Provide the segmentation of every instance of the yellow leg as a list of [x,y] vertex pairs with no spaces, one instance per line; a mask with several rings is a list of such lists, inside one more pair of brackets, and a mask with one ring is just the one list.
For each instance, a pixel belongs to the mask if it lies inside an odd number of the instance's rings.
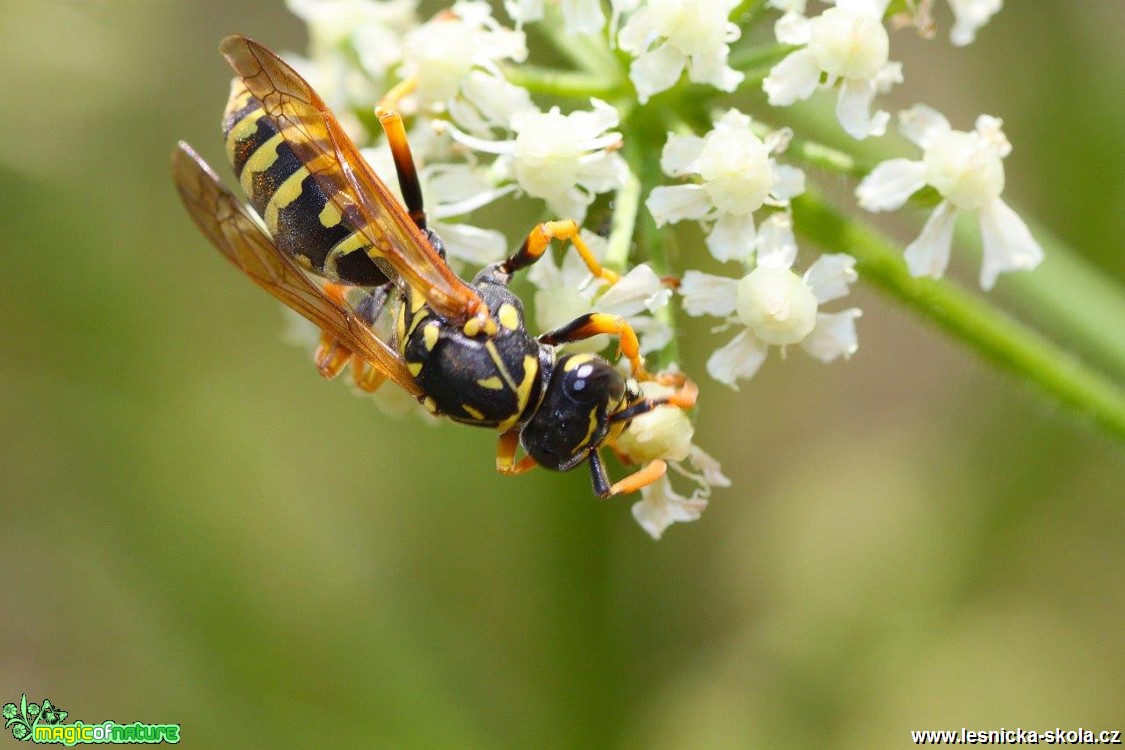
[[515,456],[519,446],[519,431],[514,429],[501,434],[497,445],[496,468],[500,474],[509,476],[521,474],[537,466],[537,462],[529,456],[524,456],[519,462],[515,462]]
[[610,496],[625,494],[637,491],[657,481],[666,473],[667,465],[663,460],[654,460],[636,472],[613,484],[610,490]]
[[381,119],[387,114],[398,109],[402,99],[415,91],[418,85],[418,81],[417,77],[412,76],[402,80],[386,93],[379,101],[375,110],[376,115]]
[[380,371],[370,366],[361,358],[357,356],[352,356],[352,377],[355,386],[361,390],[368,393],[374,393],[387,380],[386,376]]
[[547,221],[536,226],[528,235],[520,249],[504,263],[504,269],[510,273],[517,271],[533,263],[540,258],[549,246],[551,241],[556,239],[570,241],[592,274],[612,284],[617,282],[620,277],[616,272],[603,267],[580,236],[578,224],[574,220]]
[[619,353],[629,358],[634,378],[640,380],[650,380],[654,377],[645,370],[643,358],[640,354],[639,343],[636,333],[628,322],[623,317],[602,313],[591,313],[582,316],[559,328],[541,335],[538,340],[543,343],[552,345],[588,339],[600,334],[607,334],[617,336],[619,340]]

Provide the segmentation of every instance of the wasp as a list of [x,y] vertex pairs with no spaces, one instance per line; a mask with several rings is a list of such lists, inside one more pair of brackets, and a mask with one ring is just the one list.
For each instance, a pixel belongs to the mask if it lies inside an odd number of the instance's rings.
[[[535,338],[527,331],[523,303],[508,287],[513,275],[538,260],[554,240],[569,241],[595,276],[615,283],[617,274],[601,266],[582,240],[574,220],[552,221],[537,225],[514,253],[465,282],[448,267],[441,239],[427,226],[420,184],[396,100],[409,91],[409,81],[393,89],[375,110],[393,155],[404,206],[373,171],[323,100],[293,68],[264,46],[237,34],[223,40],[220,50],[236,74],[222,124],[228,160],[253,211],[234,196],[189,145],[180,141],[172,156],[174,183],[190,216],[221,254],[268,292],[317,326],[323,334],[315,358],[321,375],[335,377],[351,363],[356,385],[371,392],[388,380],[407,391],[435,415],[500,432],[495,464],[502,475],[520,474],[536,466],[563,472],[588,461],[596,495],[606,497],[635,491],[661,478],[667,467],[658,459],[612,484],[599,451],[610,446],[635,417],[663,405],[687,409],[694,405],[697,389],[683,377],[668,378],[677,388],[669,397],[644,399],[637,381],[655,377],[645,370],[635,332],[623,318],[593,312]],[[565,353],[558,346],[604,333],[618,337],[620,353],[630,360],[631,377],[624,377],[608,360],[591,353]],[[395,309],[393,335],[377,336],[375,324],[380,315]]]

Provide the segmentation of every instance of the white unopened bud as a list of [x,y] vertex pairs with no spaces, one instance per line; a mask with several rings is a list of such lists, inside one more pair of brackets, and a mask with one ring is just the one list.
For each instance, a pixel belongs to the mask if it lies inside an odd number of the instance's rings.
[[[682,409],[674,406],[660,406],[633,419],[626,430],[621,433],[614,446],[632,463],[642,463],[658,459],[670,461],[683,461],[691,451],[691,441],[694,434],[694,426]],[[658,398],[670,395],[675,391],[671,388],[652,381],[640,382],[641,392],[647,398]]]
[[847,79],[874,79],[882,67],[888,62],[889,50],[889,38],[880,20],[859,15],[840,8],[829,8],[811,22],[808,49],[815,57],[821,69],[831,76]]
[[959,208],[970,210],[977,209],[999,197],[1003,190],[1005,182],[1005,175],[1000,153],[976,133],[949,131],[937,137],[932,145],[925,151],[926,181]]
[[813,330],[817,321],[818,302],[812,291],[801,278],[788,269],[763,267],[758,267],[738,282],[736,309],[741,320],[760,340],[768,344],[785,345],[801,342]]

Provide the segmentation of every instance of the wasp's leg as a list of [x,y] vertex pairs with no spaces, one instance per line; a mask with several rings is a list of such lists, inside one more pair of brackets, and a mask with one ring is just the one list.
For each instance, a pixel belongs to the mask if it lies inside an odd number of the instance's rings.
[[538,339],[541,343],[552,345],[588,339],[600,334],[616,335],[619,339],[619,351],[627,357],[630,361],[634,377],[640,380],[652,380],[653,376],[645,370],[643,357],[640,355],[639,342],[635,332],[629,323],[622,317],[604,313],[588,313],[554,330],[543,334]]
[[501,264],[501,268],[505,273],[510,274],[522,269],[537,261],[549,247],[551,241],[557,239],[570,241],[592,274],[612,284],[619,280],[619,275],[610,269],[603,267],[580,236],[578,224],[574,220],[549,221],[536,226],[528,235],[519,250]]
[[[314,356],[314,361],[319,373],[326,379],[332,379],[339,375],[351,360],[353,355],[351,350],[342,345],[337,339],[329,334],[322,332]],[[344,302],[347,286],[333,283],[326,283],[323,288],[326,296],[336,302],[340,303]]]
[[[340,343],[335,337],[322,332],[313,359],[320,374],[327,379],[334,379],[351,361],[353,378],[356,385],[365,391],[372,392],[378,388],[386,378],[377,369],[368,367],[365,361]],[[370,326],[374,325],[385,306],[393,286],[389,283],[377,288],[360,303],[356,310],[360,318]],[[326,283],[323,288],[326,296],[340,303],[345,303],[348,286],[334,283]]]
[[398,109],[399,101],[417,87],[417,78],[406,78],[393,88],[380,101],[375,111],[381,125],[387,137],[395,167],[401,192],[410,217],[420,229],[426,229],[426,219],[420,182],[416,166],[412,156],[401,115]]
[[668,396],[642,399],[619,412],[612,414],[609,418],[610,423],[626,421],[665,405],[677,407],[684,410],[691,409],[695,404],[698,393],[698,388],[693,382],[685,380],[683,387]]
[[512,429],[502,434],[498,442],[496,460],[496,468],[499,473],[505,475],[516,475],[526,472],[539,464],[530,456],[524,456],[519,462],[515,462],[515,456],[519,446],[519,429]]
[[605,498],[623,494],[627,494],[641,489],[660,479],[666,473],[667,465],[663,460],[654,460],[636,472],[615,483],[610,484],[607,472],[600,455],[596,450],[589,454],[589,460],[594,491],[598,497]]

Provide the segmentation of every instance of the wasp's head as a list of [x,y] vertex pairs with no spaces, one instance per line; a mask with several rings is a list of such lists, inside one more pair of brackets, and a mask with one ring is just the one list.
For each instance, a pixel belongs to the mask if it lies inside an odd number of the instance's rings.
[[552,470],[566,471],[580,463],[605,442],[615,428],[611,421],[611,417],[642,397],[634,380],[627,380],[604,359],[594,354],[576,353],[560,357],[549,381],[540,407],[521,432],[521,442],[525,451],[541,465]]

